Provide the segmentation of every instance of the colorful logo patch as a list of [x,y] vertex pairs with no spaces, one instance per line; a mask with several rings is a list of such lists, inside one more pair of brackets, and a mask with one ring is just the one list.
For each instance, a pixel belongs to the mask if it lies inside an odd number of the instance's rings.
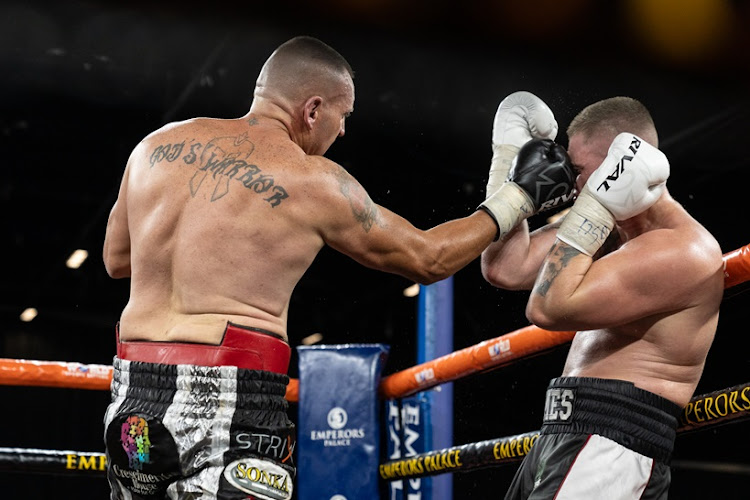
[[137,471],[141,471],[145,463],[150,463],[149,457],[151,445],[148,422],[142,417],[135,415],[131,415],[122,423],[121,430],[121,444],[127,455],[130,469]]
[[252,458],[244,458],[235,461],[226,466],[224,473],[225,479],[234,487],[242,491],[253,495],[262,500],[288,500],[292,498],[293,481],[288,471],[281,467],[268,461]]

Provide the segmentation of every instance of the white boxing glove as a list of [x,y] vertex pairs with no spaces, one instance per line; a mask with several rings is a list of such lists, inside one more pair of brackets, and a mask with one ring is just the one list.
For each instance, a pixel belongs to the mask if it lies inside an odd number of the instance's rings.
[[603,163],[592,174],[558,230],[557,238],[590,256],[594,255],[608,237],[616,222],[631,218],[650,208],[661,196],[665,190],[670,171],[670,166],[665,154],[633,134],[621,133],[614,140]]
[[530,92],[518,91],[509,95],[499,104],[494,120],[492,134],[492,144],[493,154],[486,191],[486,197],[492,196],[506,180],[513,160],[521,147],[533,138],[549,139],[555,140],[558,129],[558,125],[550,108],[539,98]]

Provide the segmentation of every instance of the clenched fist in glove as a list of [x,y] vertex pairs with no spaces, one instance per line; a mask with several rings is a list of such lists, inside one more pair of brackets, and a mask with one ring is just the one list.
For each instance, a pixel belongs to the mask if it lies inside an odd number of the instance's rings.
[[670,168],[668,160],[662,152],[633,134],[621,133],[614,140],[603,163],[592,174],[558,230],[557,238],[590,256],[594,255],[604,242],[614,227],[615,222],[631,218],[650,208],[659,198],[665,190]]
[[571,199],[576,177],[569,158],[564,148],[548,139],[531,139],[520,149],[512,165],[507,182],[503,183],[497,191],[486,199],[479,207],[489,213],[498,225],[498,238],[508,233],[521,221],[536,213],[555,207]]
[[539,98],[530,92],[519,91],[509,95],[500,103],[494,119],[492,135],[492,144],[493,154],[486,191],[486,197],[492,195],[506,180],[513,160],[521,147],[533,138],[555,139],[558,129],[558,125],[550,108]]

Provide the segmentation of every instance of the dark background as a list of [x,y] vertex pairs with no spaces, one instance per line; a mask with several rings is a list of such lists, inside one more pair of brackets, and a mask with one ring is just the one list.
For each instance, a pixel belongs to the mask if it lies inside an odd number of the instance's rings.
[[[0,357],[110,364],[114,353],[113,327],[128,296],[128,281],[108,279],[100,257],[106,222],[129,152],[143,136],[166,122],[198,116],[230,118],[243,115],[249,107],[257,71],[276,46],[297,34],[318,36],[341,52],[355,69],[356,104],[345,135],[327,154],[357,177],[375,201],[424,228],[471,213],[482,199],[489,159],[492,120],[499,101],[514,90],[533,91],[551,106],[560,124],[559,142],[566,144],[565,127],[581,108],[601,98],[625,94],[642,100],[652,112],[671,166],[670,193],[713,233],[726,253],[750,242],[745,206],[750,167],[747,157],[749,106],[748,91],[750,9],[747,2],[658,0],[603,1],[585,0],[467,1],[324,0],[263,5],[228,3],[88,1],[56,2],[3,1],[0,5],[0,195],[4,264],[0,286]],[[325,343],[377,342],[391,345],[386,375],[415,364],[417,299],[401,295],[409,280],[367,269],[326,248],[294,291],[290,308],[289,337],[293,347],[311,333],[322,332]],[[462,444],[539,429],[544,386],[562,369],[566,346],[551,353],[455,383],[455,444]],[[103,452],[101,421],[109,394],[94,391],[1,387],[5,427],[0,446]],[[746,498],[748,424],[737,423],[677,438],[671,498],[698,498],[710,492],[725,498]],[[476,260],[454,276],[456,350],[528,325],[523,312],[527,293],[497,290],[484,283]],[[748,298],[742,285],[726,293],[718,332],[698,394],[748,381],[748,342],[741,308]],[[105,498],[104,480],[0,473],[1,498]],[[455,499],[501,498],[515,469],[509,466],[454,475]],[[91,256],[79,270],[66,269],[65,260],[76,247],[88,250]],[[37,307],[40,315],[28,324],[18,316],[27,307]],[[735,473],[706,471],[711,465],[739,464]],[[295,354],[290,375],[296,377]]]

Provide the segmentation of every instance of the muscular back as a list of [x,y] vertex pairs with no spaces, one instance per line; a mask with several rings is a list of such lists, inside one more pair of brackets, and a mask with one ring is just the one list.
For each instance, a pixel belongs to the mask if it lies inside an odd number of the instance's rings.
[[129,160],[125,179],[127,222],[131,243],[131,298],[121,317],[121,336],[125,339],[174,340],[204,342],[218,342],[227,320],[272,331],[285,337],[287,311],[292,290],[325,242],[315,218],[315,199],[310,192],[320,180],[319,157],[309,157],[276,127],[250,119],[225,120],[196,119],[164,127],[150,135],[136,147]]

